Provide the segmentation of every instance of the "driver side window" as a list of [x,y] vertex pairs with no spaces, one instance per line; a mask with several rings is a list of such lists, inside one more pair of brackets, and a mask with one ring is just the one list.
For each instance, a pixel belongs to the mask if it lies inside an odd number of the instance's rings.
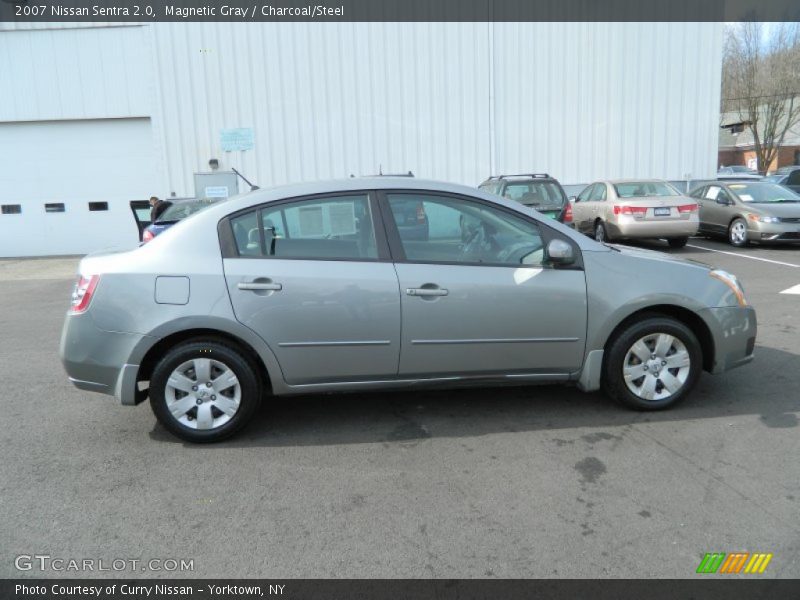
[[543,261],[543,242],[537,225],[524,219],[481,203],[459,198],[413,193],[389,193],[387,198],[406,260],[410,262],[434,262],[518,266],[540,266]]

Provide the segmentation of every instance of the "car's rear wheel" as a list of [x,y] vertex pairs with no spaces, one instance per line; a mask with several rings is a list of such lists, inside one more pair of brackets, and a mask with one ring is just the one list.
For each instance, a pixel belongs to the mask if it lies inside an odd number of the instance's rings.
[[601,243],[610,241],[607,232],[606,228],[602,221],[597,221],[594,228],[594,238],[596,241]]
[[192,442],[216,442],[233,435],[249,421],[258,404],[260,393],[257,374],[250,363],[236,349],[217,341],[198,341],[185,342],[173,348],[158,362],[153,371],[150,383],[150,401],[152,410],[159,421],[166,429],[181,439]]
[[728,234],[728,239],[730,244],[736,247],[742,247],[747,246],[749,240],[748,239],[747,225],[744,219],[738,218],[732,221],[729,227]]
[[653,315],[630,325],[618,334],[607,349],[603,375],[603,387],[608,395],[630,407],[641,410],[654,410],[663,409],[673,405],[685,397],[695,385],[702,369],[702,349],[696,337],[689,328],[675,319]]
[[671,238],[667,240],[670,248],[678,249],[685,247],[688,242],[688,237],[683,237],[679,238]]

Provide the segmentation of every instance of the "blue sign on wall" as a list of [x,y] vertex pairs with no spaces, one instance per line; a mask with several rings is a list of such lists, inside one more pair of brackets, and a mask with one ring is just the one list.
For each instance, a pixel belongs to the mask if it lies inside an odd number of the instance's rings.
[[233,128],[231,129],[222,129],[220,133],[220,141],[222,150],[226,152],[240,150],[251,150],[254,146],[254,128]]

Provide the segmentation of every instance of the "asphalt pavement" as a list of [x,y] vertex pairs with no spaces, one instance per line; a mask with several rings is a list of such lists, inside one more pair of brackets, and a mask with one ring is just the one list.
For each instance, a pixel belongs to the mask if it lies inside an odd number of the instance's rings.
[[[71,289],[75,261],[0,261],[0,380],[2,384],[0,454],[0,577],[85,576],[333,578],[366,577],[506,578],[511,577],[692,577],[706,552],[766,552],[774,555],[763,577],[800,577],[800,463],[797,459],[800,401],[800,292],[800,266],[800,248],[733,248],[722,242],[696,238],[679,251],[657,242],[640,245],[706,262],[738,274],[758,312],[759,332],[755,361],[721,376],[703,375],[693,395],[673,410],[649,414],[628,411],[603,397],[560,386],[449,391],[323,395],[270,401],[241,435],[220,445],[194,446],[180,442],[158,426],[148,406],[122,407],[109,397],[76,390],[68,382],[57,357],[60,329]],[[101,561],[191,560],[192,571],[152,570],[93,571],[17,570],[19,555]]]

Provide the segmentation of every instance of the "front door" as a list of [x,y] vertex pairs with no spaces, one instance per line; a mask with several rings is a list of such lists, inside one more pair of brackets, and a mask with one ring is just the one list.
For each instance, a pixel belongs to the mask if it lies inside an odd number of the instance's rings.
[[[585,345],[587,305],[585,277],[582,269],[557,269],[547,265],[544,248],[546,237],[562,236],[542,224],[497,206],[470,198],[410,192],[388,192],[382,196],[382,211],[386,219],[400,287],[402,312],[402,340],[399,375],[409,377],[509,374],[563,374],[580,369]],[[427,239],[412,239],[394,225],[400,207],[411,200],[422,203],[428,219],[429,231]]]
[[230,223],[235,255],[224,258],[225,275],[236,318],[263,338],[275,354],[287,384],[300,384],[390,378],[397,375],[400,343],[400,304],[397,276],[389,258],[384,236],[376,236],[374,202],[367,193],[351,193],[268,204],[232,217]]

